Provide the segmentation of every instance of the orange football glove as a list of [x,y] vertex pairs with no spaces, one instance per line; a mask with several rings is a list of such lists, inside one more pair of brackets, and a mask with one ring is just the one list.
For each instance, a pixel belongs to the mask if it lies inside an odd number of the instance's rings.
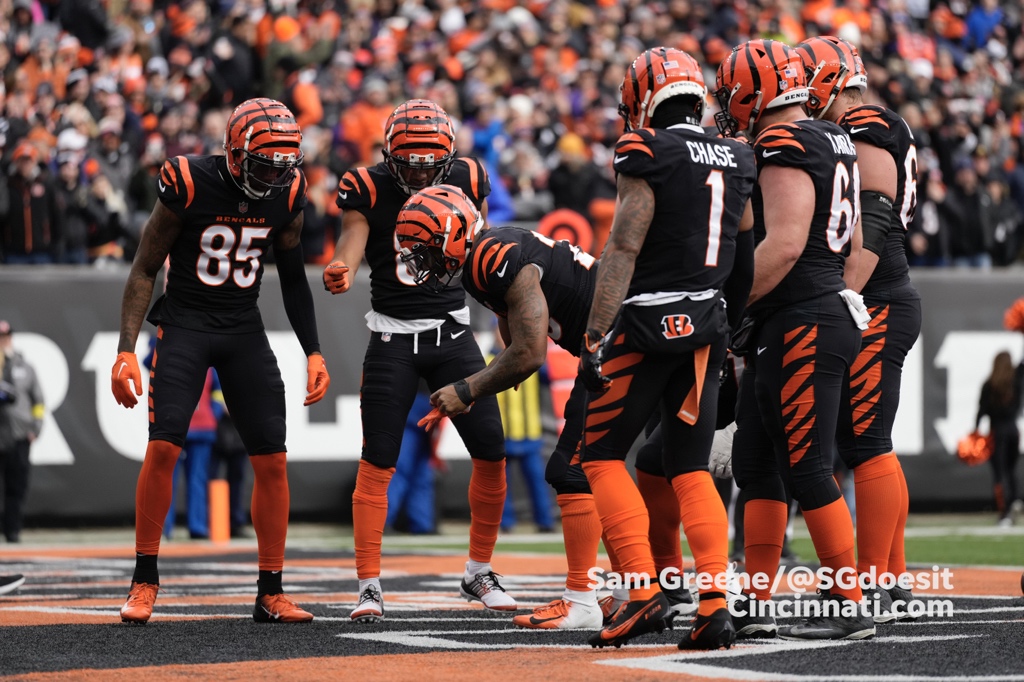
[[1010,331],[1024,332],[1024,298],[1020,298],[1015,301],[1005,313],[1004,318],[1004,327]]
[[308,406],[317,402],[323,398],[329,388],[330,382],[330,378],[322,355],[317,354],[308,355],[307,370],[308,379],[307,382],[307,395],[303,406]]
[[349,276],[349,266],[340,261],[334,261],[324,268],[323,278],[325,289],[333,294],[345,293],[350,288],[351,284]]
[[[111,380],[112,392],[118,404],[122,405],[127,408],[132,408],[139,402],[135,396],[142,396],[143,392],[139,365],[135,353],[129,352],[120,352],[117,357],[112,369]],[[130,381],[134,383],[134,395],[131,387]]]
[[417,425],[424,428],[428,433],[446,417],[440,410],[441,409],[434,407],[428,414],[418,421]]

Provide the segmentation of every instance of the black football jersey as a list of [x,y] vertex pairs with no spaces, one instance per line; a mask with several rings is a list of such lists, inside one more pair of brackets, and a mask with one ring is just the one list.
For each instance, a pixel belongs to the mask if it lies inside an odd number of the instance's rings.
[[[340,181],[336,203],[343,210],[357,210],[365,216],[369,225],[369,233],[365,252],[366,260],[370,267],[371,304],[374,311],[398,319],[406,320],[444,317],[446,313],[465,307],[465,292],[461,287],[451,286],[438,294],[417,286],[400,257],[396,234],[397,217],[409,196],[399,188],[384,163],[371,167],[363,167],[347,171]],[[460,187],[479,209],[490,192],[489,178],[482,164],[477,159],[462,157],[455,161],[444,183]]]
[[[807,119],[800,121],[769,126],[755,139],[754,148],[759,172],[769,165],[797,168],[806,172],[812,180],[815,193],[815,208],[804,250],[790,271],[773,290],[750,306],[750,312],[756,312],[791,304],[844,289],[843,272],[859,210],[859,179],[854,145],[844,130],[832,122]],[[755,240],[759,245],[766,235],[763,217],[763,198],[759,185],[754,189]]]
[[713,138],[698,127],[685,125],[664,129],[640,129],[624,133],[615,147],[614,168],[617,173],[644,179],[653,189],[655,200],[654,215],[643,245],[637,258],[627,297],[645,293],[670,292],[698,292],[711,289],[720,290],[729,276],[734,262],[738,227],[757,175],[751,148],[738,140]]
[[178,156],[165,161],[157,178],[158,199],[182,220],[182,231],[169,251],[170,263],[165,294],[155,304],[147,319],[156,324],[165,324],[198,330],[232,333],[246,333],[264,329],[257,304],[266,254],[271,247],[278,231],[291,223],[306,205],[306,181],[301,171],[296,170],[291,185],[271,200],[250,200],[230,176],[224,156]]
[[565,350],[578,355],[589,314],[595,287],[598,263],[594,257],[565,240],[555,241],[541,234],[517,227],[491,228],[481,234],[471,250],[462,274],[463,285],[473,298],[500,316],[505,317],[508,309],[505,300],[505,295],[518,273],[532,263],[540,269],[541,287],[547,303],[549,315],[548,336]]
[[890,227],[885,245],[872,276],[864,287],[864,294],[875,290],[890,289],[906,284],[910,281],[909,270],[904,243],[907,230],[914,216],[917,200],[916,191],[917,155],[912,132],[904,120],[897,113],[876,105],[862,105],[848,110],[837,122],[855,142],[860,141],[883,149],[893,157],[897,171],[897,182]]

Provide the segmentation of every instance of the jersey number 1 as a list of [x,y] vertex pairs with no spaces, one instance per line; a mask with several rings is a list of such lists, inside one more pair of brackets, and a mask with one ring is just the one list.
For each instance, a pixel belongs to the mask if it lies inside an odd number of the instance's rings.
[[[196,267],[198,278],[207,286],[222,286],[232,275],[237,287],[248,288],[255,283],[257,273],[260,267],[260,259],[264,252],[262,248],[254,248],[251,243],[255,239],[266,239],[270,233],[270,228],[242,228],[240,239],[232,257],[232,251],[236,242],[235,232],[227,225],[212,225],[202,232],[200,241],[201,253],[198,257]],[[211,272],[211,263],[215,263],[217,267]],[[233,262],[241,265],[232,268]],[[246,263],[249,267],[246,272]]]

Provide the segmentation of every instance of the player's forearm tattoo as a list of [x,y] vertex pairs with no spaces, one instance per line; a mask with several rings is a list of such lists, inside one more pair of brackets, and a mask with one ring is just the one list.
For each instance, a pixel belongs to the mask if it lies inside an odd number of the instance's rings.
[[141,242],[126,283],[122,301],[120,334],[118,352],[134,352],[138,334],[151,299],[156,275],[162,266],[172,245],[180,233],[181,226],[180,221],[171,211],[158,202],[147,224],[144,228]]
[[508,323],[511,339],[509,346],[484,369],[468,378],[472,394],[475,399],[488,395],[493,395],[510,388],[530,377],[543,362],[546,353],[548,320],[547,304],[539,285],[540,279],[536,268],[527,266],[519,273],[505,297],[508,308]]
[[645,180],[620,174],[618,181],[619,204],[617,208],[611,233],[603,255],[597,277],[596,288],[587,327],[606,333],[611,327],[625,297],[633,273],[636,257],[642,247],[654,213],[654,199],[653,192]]

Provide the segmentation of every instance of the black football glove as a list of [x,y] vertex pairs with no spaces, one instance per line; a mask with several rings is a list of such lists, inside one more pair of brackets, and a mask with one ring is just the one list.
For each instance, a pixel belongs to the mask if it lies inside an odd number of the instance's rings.
[[596,393],[603,393],[610,387],[612,380],[601,373],[603,351],[608,337],[593,329],[587,329],[584,336],[580,353],[579,375],[588,391]]

